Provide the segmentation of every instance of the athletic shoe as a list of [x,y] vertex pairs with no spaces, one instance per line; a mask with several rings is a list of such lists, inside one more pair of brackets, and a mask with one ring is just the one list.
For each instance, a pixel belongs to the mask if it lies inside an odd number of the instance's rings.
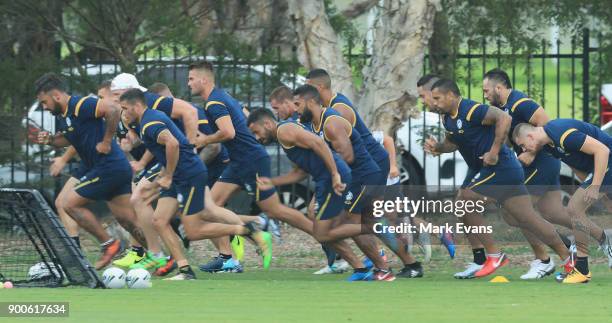
[[475,278],[475,274],[483,268],[483,265],[479,265],[473,262],[467,265],[465,270],[454,274],[454,278],[459,279],[470,279]]
[[393,274],[391,270],[375,269],[373,275],[373,280],[378,281],[394,281],[396,278],[394,274]]
[[180,272],[174,276],[169,278],[165,278],[164,280],[173,281],[192,280],[195,280],[196,278],[194,274]]
[[422,266],[419,265],[416,269],[406,266],[397,274],[397,277],[404,278],[418,278],[423,277],[424,273]]
[[474,276],[478,278],[487,276],[495,272],[499,268],[508,264],[509,261],[504,253],[499,256],[488,256],[483,266],[483,268],[476,272]]
[[363,263],[362,261],[364,267],[369,270],[373,268],[374,266],[373,262],[367,257],[363,260]]
[[417,239],[417,243],[419,246],[424,255],[424,262],[430,262],[432,254],[431,239],[431,235],[427,232],[420,232],[418,235]]
[[604,236],[605,236],[604,240],[600,245],[601,249],[608,258],[608,264],[611,269],[612,267],[612,231],[607,229],[605,230],[604,231]]
[[231,239],[231,246],[232,250],[238,261],[242,261],[244,254],[244,238],[240,236],[236,235]]
[[530,263],[530,267],[527,273],[520,276],[521,279],[526,280],[538,279],[543,278],[554,273],[555,269],[555,264],[551,258],[548,264],[544,263],[539,259],[535,259]]
[[154,273],[155,276],[166,276],[173,271],[178,267],[176,262],[174,258],[170,256],[171,257],[168,257],[166,265],[162,267],[156,269]]
[[102,247],[102,254],[98,260],[95,264],[96,270],[100,270],[109,264],[114,257],[120,254],[123,250],[120,240],[115,239],[107,245]]
[[455,245],[453,239],[452,233],[448,232],[445,232],[440,235],[440,240],[441,244],[445,246],[448,252],[451,259],[454,259],[455,253]]
[[212,260],[205,264],[199,266],[200,270],[205,272],[214,273],[222,270],[224,262],[224,259],[219,256],[215,256]]
[[368,272],[353,272],[347,279],[347,281],[371,281],[374,279],[373,274],[374,273],[370,270],[366,271]]
[[317,275],[326,274],[338,274],[343,273],[347,271],[351,268],[347,261],[343,259],[340,260],[336,261],[335,263],[330,266],[326,266],[319,270],[313,273],[313,274]]
[[571,273],[568,274],[562,281],[563,284],[571,284],[584,283],[588,283],[592,277],[590,272],[586,275],[583,274],[575,268],[574,268]]
[[119,259],[115,260],[112,262],[115,266],[127,268],[132,265],[142,260],[146,256],[138,256],[137,252],[131,249],[124,252],[124,256]]
[[573,270],[575,266],[575,260],[576,258],[574,253],[572,253],[562,266],[563,270],[563,272],[557,273],[555,276],[555,280],[559,283],[561,283]]
[[136,269],[155,270],[162,267],[166,266],[167,262],[167,258],[162,256],[163,257],[157,257],[150,252],[147,252],[145,258],[138,262],[130,266],[129,265],[129,269]]
[[261,228],[264,231],[271,233],[277,241],[281,242],[281,234],[279,225],[272,219],[271,219],[264,213],[263,213],[259,215],[259,220]]
[[243,272],[243,268],[239,262],[234,260],[231,258],[224,261],[222,268],[220,272],[233,273],[241,273]]
[[269,232],[261,231],[254,225],[253,221],[244,225],[250,233],[248,237],[254,241],[258,248],[257,252],[262,256],[263,264],[263,269],[268,269],[270,266],[272,258],[272,236]]

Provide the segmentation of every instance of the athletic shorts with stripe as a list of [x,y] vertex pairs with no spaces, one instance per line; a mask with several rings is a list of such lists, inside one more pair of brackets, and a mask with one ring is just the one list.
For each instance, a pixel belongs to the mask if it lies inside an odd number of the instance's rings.
[[[326,220],[331,219],[341,214],[345,207],[346,196],[349,192],[348,187],[341,195],[337,195],[334,191],[332,186],[331,179],[325,179],[315,183],[315,215],[317,220]],[[351,174],[346,172],[345,174],[341,174],[342,182],[346,183],[351,181]]]
[[381,187],[381,178],[380,171],[378,171],[358,179],[353,178],[353,181],[348,186],[344,205],[349,213],[361,214],[364,209],[370,202],[372,196],[371,195],[376,193],[380,188],[385,186],[386,182]]
[[523,195],[529,195],[524,184],[524,176],[523,169],[519,167],[500,167],[494,166],[492,167],[483,167],[479,169],[469,169],[461,187],[463,189],[468,189],[486,197],[492,198],[501,203],[512,197]]
[[561,162],[557,159],[548,153],[541,150],[536,156],[533,162],[528,166],[523,168],[525,179],[525,184],[530,194],[538,196],[542,196],[547,192],[560,190],[560,176]]
[[232,160],[228,164],[219,178],[217,182],[224,182],[238,185],[244,188],[250,195],[254,195],[257,202],[265,200],[271,196],[277,191],[273,188],[263,191],[258,189],[257,182],[257,176],[267,177],[271,177],[271,170],[270,157],[266,155],[249,163],[239,163]]
[[132,173],[131,169],[115,170],[104,170],[96,168],[93,168],[80,178],[78,183],[75,187],[75,191],[82,197],[92,200],[104,200],[109,201],[118,196],[131,193],[131,183]]
[[197,175],[190,178],[186,181],[179,181],[173,182],[177,195],[177,200],[179,204],[179,210],[183,216],[187,216],[197,214],[205,208],[204,198],[205,200],[205,190],[208,176],[206,172],[202,172]]

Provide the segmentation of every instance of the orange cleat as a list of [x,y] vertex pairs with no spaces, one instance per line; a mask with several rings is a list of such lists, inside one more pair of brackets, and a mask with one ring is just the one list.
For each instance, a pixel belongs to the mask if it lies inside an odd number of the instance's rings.
[[100,270],[109,264],[116,255],[120,254],[123,250],[122,251],[121,241],[115,238],[111,243],[107,245],[102,248],[102,254],[99,259],[95,264],[96,270]]
[[479,278],[480,277],[484,277],[489,275],[495,272],[499,268],[508,264],[509,260],[503,252],[499,257],[494,256],[487,256],[487,258],[481,269],[475,273],[475,277]]

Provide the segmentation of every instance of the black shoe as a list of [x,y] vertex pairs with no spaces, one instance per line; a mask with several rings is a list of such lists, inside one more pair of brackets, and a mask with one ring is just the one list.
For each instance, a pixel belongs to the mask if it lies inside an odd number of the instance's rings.
[[409,267],[411,266],[405,266],[400,272],[396,274],[396,277],[407,278],[418,278],[423,277],[423,269],[421,265],[417,265],[419,266],[415,266]]
[[221,271],[223,267],[224,259],[218,256],[216,256],[209,262],[205,264],[199,266],[199,270],[206,272],[213,273]]

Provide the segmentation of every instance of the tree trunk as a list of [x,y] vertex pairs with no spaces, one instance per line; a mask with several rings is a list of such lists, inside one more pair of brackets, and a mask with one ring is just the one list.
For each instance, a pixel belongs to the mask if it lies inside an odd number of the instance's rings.
[[289,0],[289,14],[295,28],[297,43],[298,60],[306,69],[319,68],[323,68],[327,70],[333,81],[333,87],[335,91],[341,92],[347,96],[352,100],[356,99],[353,84],[351,69],[346,60],[343,54],[343,49],[338,36],[332,27],[325,12],[323,0],[309,1]]
[[439,6],[439,0],[384,0],[380,9],[380,13],[374,28],[374,37],[372,57],[370,63],[363,69],[364,81],[364,93],[356,103],[367,122],[373,129],[382,130],[388,134],[394,134],[404,120],[415,110],[417,99],[416,82],[422,74],[424,57],[428,43],[433,31],[433,23],[436,10]]

